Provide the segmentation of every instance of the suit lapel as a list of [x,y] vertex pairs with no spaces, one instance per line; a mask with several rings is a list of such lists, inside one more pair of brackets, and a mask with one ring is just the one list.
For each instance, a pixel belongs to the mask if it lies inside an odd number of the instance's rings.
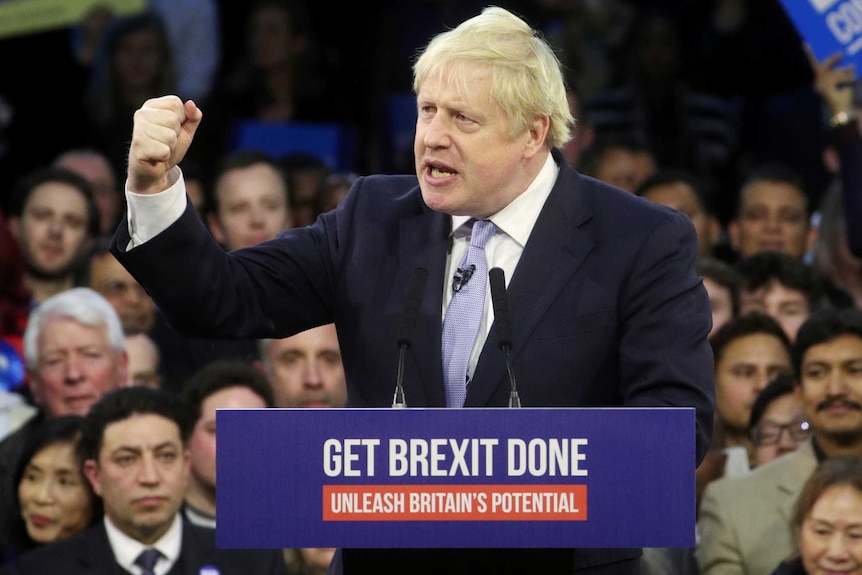
[[116,560],[103,523],[99,524],[91,529],[86,540],[86,544],[79,547],[79,554],[76,561],[82,568],[81,573],[91,573],[95,575],[102,575],[125,574],[125,570],[120,567]]
[[413,350],[408,350],[406,361],[415,363],[417,375],[421,383],[405,376],[404,386],[407,404],[440,407],[445,406],[445,393],[443,383],[441,342],[442,330],[442,292],[451,220],[449,216],[432,211],[420,201],[422,212],[413,217],[404,219],[400,222],[399,237],[399,258],[397,280],[401,285],[402,303],[407,294],[415,267],[423,267],[429,271],[419,319],[413,337]]
[[[588,223],[592,217],[592,212],[583,197],[579,175],[563,162],[557,180],[538,218],[507,289],[513,332],[512,358],[514,362],[539,321],[546,313],[561,290],[571,283],[573,276],[593,248],[592,230]],[[496,388],[507,381],[505,362],[497,345],[496,334],[492,325],[469,388],[465,405],[473,407],[486,405]]]
[[789,521],[793,514],[796,502],[804,484],[817,467],[818,463],[811,438],[797,449],[793,456],[797,458],[798,463],[792,470],[781,477],[777,485],[777,489],[782,496],[778,506],[778,510],[784,520]]

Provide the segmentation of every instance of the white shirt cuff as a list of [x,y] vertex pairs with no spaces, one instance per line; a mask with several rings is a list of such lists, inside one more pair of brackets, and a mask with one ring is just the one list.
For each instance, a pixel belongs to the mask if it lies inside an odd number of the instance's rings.
[[127,251],[141,245],[158,235],[181,217],[187,206],[186,188],[180,167],[175,167],[167,174],[172,182],[169,188],[157,194],[139,194],[129,191],[126,183],[125,192],[127,203],[127,216],[130,241],[126,248]]

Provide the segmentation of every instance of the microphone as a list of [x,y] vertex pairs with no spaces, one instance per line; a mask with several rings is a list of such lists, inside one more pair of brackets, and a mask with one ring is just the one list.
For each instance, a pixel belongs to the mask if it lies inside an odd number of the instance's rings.
[[407,408],[403,387],[403,375],[406,350],[412,346],[412,335],[415,329],[425,289],[428,273],[426,269],[420,267],[414,269],[401,318],[401,324],[396,343],[400,348],[395,392],[393,399],[392,408]]
[[515,377],[510,355],[513,339],[511,325],[511,318],[506,291],[504,271],[496,266],[489,271],[490,288],[494,313],[494,323],[497,332],[498,344],[504,355],[511,389],[509,401],[509,408],[520,408],[521,404],[517,389]]

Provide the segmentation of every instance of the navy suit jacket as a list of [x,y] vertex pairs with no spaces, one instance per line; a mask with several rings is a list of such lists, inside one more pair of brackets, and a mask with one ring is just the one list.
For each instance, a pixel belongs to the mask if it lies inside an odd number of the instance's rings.
[[[54,575],[60,573],[67,575],[123,575],[127,573],[116,561],[104,525],[101,521],[95,526],[69,539],[42,546],[19,557],[17,561],[4,568],[3,575]],[[169,574],[184,575],[199,575],[203,567],[210,566],[215,567],[221,575],[286,575],[287,571],[282,553],[274,550],[225,550],[215,548],[215,531],[183,522],[181,554]]]
[[[446,406],[441,351],[443,289],[452,280],[444,276],[452,218],[425,206],[415,176],[371,176],[358,179],[337,209],[320,217],[312,226],[286,231],[275,240],[227,254],[212,238],[190,205],[179,220],[147,243],[128,251],[129,233],[125,221],[115,234],[112,251],[150,294],[178,331],[212,337],[284,337],[320,324],[336,322],[347,380],[350,407],[390,407],[398,363],[397,339],[407,290],[415,267],[426,267],[429,278],[404,376],[407,406]],[[712,322],[707,294],[692,266],[698,248],[694,227],[686,216],[574,172],[554,151],[561,172],[541,212],[508,287],[513,333],[512,356],[523,406],[621,406],[644,407],[690,406],[696,408],[698,464],[710,443],[714,406],[713,357],[706,338]],[[504,359],[492,328],[470,384],[465,407],[506,407],[510,390]]]

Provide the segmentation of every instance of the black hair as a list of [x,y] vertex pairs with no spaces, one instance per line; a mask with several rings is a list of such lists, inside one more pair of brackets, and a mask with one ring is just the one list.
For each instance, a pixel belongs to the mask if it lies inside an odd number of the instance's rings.
[[731,295],[732,309],[734,318],[739,312],[739,287],[742,281],[742,278],[738,271],[729,263],[716,258],[703,256],[705,257],[699,257],[695,260],[694,267],[696,274],[704,278],[710,279],[720,286],[728,289]]
[[791,344],[781,325],[772,317],[760,312],[752,312],[732,319],[722,326],[710,337],[709,342],[713,350],[715,366],[719,363],[727,346],[732,342],[742,337],[757,334],[765,334],[772,335],[781,341],[789,356],[793,353]]
[[862,339],[862,311],[855,308],[847,308],[838,310],[830,308],[812,314],[799,329],[793,349],[793,361],[795,370],[800,376],[802,382],[801,367],[806,352],[810,347],[831,341],[842,335],[853,335]]
[[749,424],[749,429],[754,429],[763,416],[768,407],[777,399],[786,395],[793,393],[795,378],[792,374],[784,373],[780,373],[773,378],[758,394],[752,405]]
[[190,436],[194,423],[188,406],[184,400],[175,393],[159,389],[154,389],[141,386],[135,386],[116,389],[104,394],[91,408],[87,416],[87,423],[84,428],[81,442],[79,444],[81,458],[98,460],[99,453],[103,441],[105,429],[112,423],[128,419],[134,415],[152,414],[161,416],[172,421],[178,426],[182,443],[186,444]]
[[44,184],[54,182],[68,185],[76,189],[83,197],[85,201],[87,214],[87,233],[92,239],[100,235],[100,215],[97,204],[95,203],[92,185],[84,178],[78,174],[65,168],[52,166],[37,169],[25,175],[17,181],[13,188],[9,205],[9,216],[21,218],[30,199],[36,189]]
[[741,289],[747,291],[755,291],[768,285],[771,281],[776,280],[785,287],[800,291],[805,294],[809,307],[813,311],[817,310],[822,303],[824,292],[822,281],[815,271],[799,259],[783,252],[775,251],[768,251],[758,253],[741,260],[737,264],[737,269],[742,277]]
[[192,413],[193,421],[197,421],[201,415],[201,405],[211,395],[223,389],[234,387],[246,387],[263,399],[267,407],[273,407],[275,403],[272,388],[265,376],[262,372],[249,363],[237,360],[218,360],[208,364],[196,372],[186,383],[183,390],[183,397]]

